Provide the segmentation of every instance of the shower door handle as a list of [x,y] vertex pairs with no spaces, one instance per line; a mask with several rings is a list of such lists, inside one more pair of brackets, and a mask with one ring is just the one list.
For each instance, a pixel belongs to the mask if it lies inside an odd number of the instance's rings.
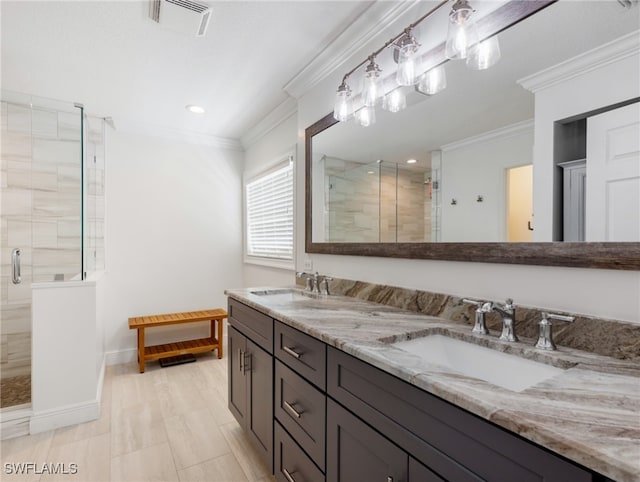
[[18,247],[12,250],[12,280],[13,284],[17,284],[21,283],[20,257],[21,251]]

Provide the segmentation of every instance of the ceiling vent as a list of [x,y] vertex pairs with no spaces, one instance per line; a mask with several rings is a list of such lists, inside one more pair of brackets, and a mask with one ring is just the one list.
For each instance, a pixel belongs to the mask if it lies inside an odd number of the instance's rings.
[[201,37],[205,35],[211,16],[212,12],[211,8],[207,5],[186,0],[150,0],[149,7],[149,14],[150,18],[159,24],[170,29],[190,35]]

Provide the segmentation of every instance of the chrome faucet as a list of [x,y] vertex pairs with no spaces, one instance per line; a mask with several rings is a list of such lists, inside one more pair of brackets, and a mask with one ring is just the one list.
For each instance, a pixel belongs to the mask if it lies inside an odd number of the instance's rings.
[[515,323],[516,307],[513,303],[513,300],[509,298],[506,301],[505,305],[501,306],[496,304],[491,303],[491,311],[497,312],[502,316],[503,322],[503,327],[500,339],[504,341],[514,342],[518,341],[515,331]]
[[469,299],[463,299],[462,302],[475,305],[477,308],[475,312],[475,323],[472,332],[475,333],[485,335],[489,334],[489,330],[487,329],[485,321],[486,313],[490,312],[492,308],[492,303],[488,302],[481,301]]
[[311,291],[315,293],[320,293],[319,282],[319,273],[316,271],[311,277],[312,288]]

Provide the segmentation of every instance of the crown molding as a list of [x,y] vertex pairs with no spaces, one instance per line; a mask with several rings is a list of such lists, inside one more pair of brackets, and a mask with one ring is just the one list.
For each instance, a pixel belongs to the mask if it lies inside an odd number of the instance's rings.
[[517,81],[522,87],[534,93],[544,90],[579,76],[640,53],[640,29],[631,33],[551,67]]
[[244,152],[244,147],[238,139],[221,137],[194,131],[180,129],[164,126],[158,126],[132,121],[119,121],[117,130],[120,131],[138,134],[197,145],[204,145],[221,149]]
[[289,97],[278,105],[244,135],[240,139],[244,149],[248,149],[252,145],[283,122],[297,113],[297,100],[291,97]]
[[368,8],[348,27],[287,83],[283,88],[289,95],[299,98],[328,76],[380,34],[381,30],[388,27],[398,20],[403,14],[411,9],[420,0],[393,2],[378,0]]
[[462,148],[475,144],[482,143],[499,139],[505,139],[519,135],[520,135],[528,131],[533,131],[534,125],[534,119],[529,119],[504,127],[500,128],[477,135],[449,143],[441,146],[440,151],[445,152]]

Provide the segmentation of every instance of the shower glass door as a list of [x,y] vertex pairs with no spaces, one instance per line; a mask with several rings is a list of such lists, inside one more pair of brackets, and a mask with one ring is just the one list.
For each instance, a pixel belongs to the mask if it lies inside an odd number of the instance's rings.
[[0,142],[1,180],[0,226],[1,230],[0,323],[0,404],[2,408],[27,404],[31,398],[31,283],[76,280],[82,279],[82,109],[71,104],[2,90],[1,107],[1,137]]

